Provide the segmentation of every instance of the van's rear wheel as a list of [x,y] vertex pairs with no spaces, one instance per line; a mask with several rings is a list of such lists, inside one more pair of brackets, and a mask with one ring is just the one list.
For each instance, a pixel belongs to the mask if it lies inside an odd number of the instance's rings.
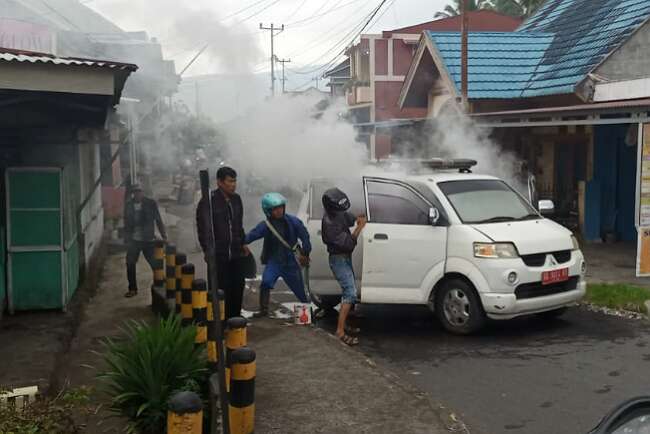
[[465,335],[473,333],[477,331],[483,327],[486,321],[486,316],[481,301],[472,285],[461,279],[452,279],[445,282],[435,293],[435,311],[439,321],[448,332]]

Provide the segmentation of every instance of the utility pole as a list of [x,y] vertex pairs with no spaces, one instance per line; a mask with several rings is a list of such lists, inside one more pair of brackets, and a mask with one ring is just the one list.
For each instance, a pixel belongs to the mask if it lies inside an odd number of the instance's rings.
[[464,112],[467,112],[469,108],[468,97],[468,33],[469,29],[468,0],[461,0],[461,7],[462,20],[461,31],[461,87],[462,107]]
[[195,115],[197,118],[200,117],[200,102],[199,85],[198,81],[195,81]]
[[314,77],[313,78],[314,82],[315,80],[316,89],[319,90],[319,85],[320,77],[318,76]]
[[272,96],[275,96],[275,67],[274,40],[274,36],[278,35],[284,31],[284,24],[281,25],[281,27],[275,27],[273,23],[271,23],[270,27],[264,27],[262,23],[260,23],[260,30],[270,30],[271,36],[271,54],[270,58],[271,62],[271,90]]
[[291,59],[279,59],[276,57],[277,62],[282,64],[282,80],[281,78],[282,84],[282,94],[286,93],[286,88],[285,84],[287,80],[285,76],[285,64],[291,62]]

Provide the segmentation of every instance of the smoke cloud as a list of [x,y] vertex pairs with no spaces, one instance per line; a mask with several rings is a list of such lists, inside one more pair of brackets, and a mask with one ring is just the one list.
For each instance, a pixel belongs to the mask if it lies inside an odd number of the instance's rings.
[[[212,71],[219,70],[234,73],[248,73],[263,59],[263,53],[254,33],[239,24],[228,25],[224,23],[219,15],[213,11],[214,4],[210,4],[207,0],[197,0],[193,2],[185,2],[174,0],[157,0],[153,3],[147,0],[114,0],[110,3],[101,6],[100,10],[127,30],[138,30],[144,28],[152,35],[160,39],[164,50],[168,56],[176,57],[182,54],[189,61],[193,55],[206,45],[209,47],[196,63],[205,69]],[[185,65],[177,65],[178,69]]]

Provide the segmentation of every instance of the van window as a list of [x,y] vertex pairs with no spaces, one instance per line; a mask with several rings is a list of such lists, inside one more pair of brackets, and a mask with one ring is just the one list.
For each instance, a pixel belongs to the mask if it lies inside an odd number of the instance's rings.
[[369,221],[373,223],[395,224],[418,225],[429,225],[429,213],[430,205],[424,201],[421,197],[408,188],[398,184],[373,181],[367,181],[369,209]]

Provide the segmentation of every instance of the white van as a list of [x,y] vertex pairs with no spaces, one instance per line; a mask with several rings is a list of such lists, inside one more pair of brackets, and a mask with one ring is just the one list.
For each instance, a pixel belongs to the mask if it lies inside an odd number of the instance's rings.
[[322,193],[332,187],[338,187],[349,195],[354,215],[365,214],[369,221],[352,256],[361,303],[429,305],[445,328],[452,333],[467,334],[479,330],[488,318],[500,320],[531,314],[555,317],[582,298],[586,289],[585,275],[586,265],[576,239],[569,230],[542,216],[519,194],[505,182],[495,177],[471,174],[466,168],[459,171],[446,170],[395,179],[376,177],[334,182],[314,180],[302,201],[298,215],[308,226],[313,246],[309,283],[312,298],[319,307],[330,308],[339,304],[341,291],[328,266],[328,255],[321,238]]

